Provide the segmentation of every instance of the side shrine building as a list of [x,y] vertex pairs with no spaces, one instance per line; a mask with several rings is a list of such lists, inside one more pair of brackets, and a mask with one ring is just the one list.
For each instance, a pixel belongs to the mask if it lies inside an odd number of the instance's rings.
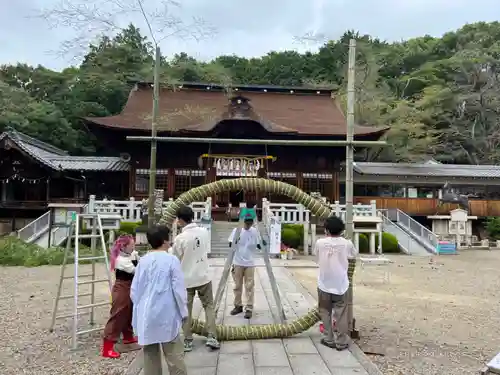
[[[232,88],[230,95],[220,86],[186,83],[171,89],[162,89],[160,96],[160,119],[158,125],[158,136],[212,138],[305,140],[346,140],[346,121],[339,105],[329,90],[264,86],[239,86]],[[165,198],[174,198],[193,187],[223,179],[239,177],[265,177],[290,183],[308,192],[318,192],[332,202],[340,200],[344,193],[340,177],[341,167],[345,158],[345,147],[329,147],[242,145],[190,143],[159,143],[157,155],[157,188],[164,190]],[[149,136],[151,131],[152,88],[150,83],[137,83],[130,95],[128,101],[121,114],[109,117],[86,119],[90,130],[101,142],[102,150],[112,155],[122,154],[125,159],[130,161],[130,174],[129,195],[139,198],[147,196],[149,175],[150,143],[127,141],[126,136]],[[253,192],[230,192],[212,198],[217,206],[224,207],[250,201],[258,204],[262,198]],[[376,140],[386,132],[386,128],[355,126],[355,140]],[[268,197],[274,201],[286,202],[287,197]]]

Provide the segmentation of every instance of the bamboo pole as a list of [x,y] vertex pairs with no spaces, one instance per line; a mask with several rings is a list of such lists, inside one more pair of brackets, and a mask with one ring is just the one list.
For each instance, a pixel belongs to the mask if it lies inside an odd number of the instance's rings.
[[356,41],[351,38],[349,45],[348,73],[347,88],[347,115],[346,120],[347,124],[346,139],[346,174],[345,189],[346,211],[346,220],[345,224],[346,230],[346,237],[352,240],[354,231],[353,222],[353,172],[354,152],[353,148],[354,132],[354,117],[355,95],[355,68],[356,46]]
[[156,45],[154,70],[153,107],[151,133],[150,141],[151,141],[150,169],[149,186],[148,215],[148,226],[151,227],[155,221],[155,197],[156,181],[157,159],[157,125],[159,110],[159,81],[160,59],[160,47]]
[[[347,95],[347,116],[346,120],[347,124],[346,139],[347,143],[346,148],[346,173],[345,190],[346,210],[345,237],[353,241],[354,234],[353,211],[353,175],[354,153],[353,145],[354,133],[355,90],[355,79],[356,39],[351,39],[349,43],[348,68]],[[355,329],[355,325],[353,311],[353,287],[351,282],[347,294],[347,313],[349,324],[349,330],[352,336],[356,336]]]

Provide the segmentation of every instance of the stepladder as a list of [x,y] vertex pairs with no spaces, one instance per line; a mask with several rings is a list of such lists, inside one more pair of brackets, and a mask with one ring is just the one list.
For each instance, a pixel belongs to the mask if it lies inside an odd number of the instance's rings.
[[[286,321],[286,317],[282,303],[276,279],[272,269],[269,250],[267,242],[263,240],[262,234],[258,228],[258,222],[256,222],[254,226],[259,231],[259,243],[261,247],[261,251],[266,269],[267,275],[269,279],[273,295],[276,305],[279,320],[283,325]],[[224,292],[227,286],[228,279],[230,274],[236,252],[238,248],[238,242],[240,239],[242,229],[242,221],[240,220],[239,225],[232,239],[233,244],[224,265],[223,272],[216,291],[215,298],[215,313],[217,314]]]
[[[111,302],[110,296],[113,283],[109,264],[108,253],[104,234],[101,215],[95,214],[78,214],[73,217],[69,230],[63,261],[61,268],[58,289],[54,304],[50,329],[52,332],[58,320],[71,320],[72,346],[73,350],[77,349],[79,336],[102,330],[104,327],[98,324],[96,317],[99,309],[108,309]],[[73,270],[69,269],[72,262]]]

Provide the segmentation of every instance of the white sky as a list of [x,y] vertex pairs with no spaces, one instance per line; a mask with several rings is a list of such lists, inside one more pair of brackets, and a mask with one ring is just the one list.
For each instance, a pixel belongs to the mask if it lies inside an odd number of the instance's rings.
[[[200,59],[209,59],[222,54],[235,54],[248,57],[262,55],[272,50],[284,50],[291,49],[302,51],[315,48],[313,44],[298,43],[295,39],[309,32],[323,34],[336,39],[349,28],[389,41],[405,39],[426,34],[437,36],[460,27],[467,23],[500,20],[500,0],[483,0],[479,3],[468,0],[326,0],[260,0],[248,1],[220,0],[182,0],[182,9],[177,11],[180,17],[188,22],[194,17],[202,17],[206,23],[216,28],[216,34],[198,42],[181,38],[171,37],[160,43],[164,55],[185,52]],[[70,28],[50,28],[45,20],[32,17],[44,7],[50,7],[61,0],[0,0],[0,64],[22,62],[34,65],[40,64],[53,69],[60,69],[74,62],[75,51],[84,52],[83,48],[78,47],[61,57],[50,51],[60,51],[61,42],[75,37],[78,33]],[[145,24],[139,14],[130,14],[117,18],[116,22],[122,24],[133,22],[146,34]],[[94,3],[109,4],[111,0],[62,0],[69,3]],[[143,0],[149,10],[156,6],[160,0]],[[135,4],[138,0],[113,0]]]

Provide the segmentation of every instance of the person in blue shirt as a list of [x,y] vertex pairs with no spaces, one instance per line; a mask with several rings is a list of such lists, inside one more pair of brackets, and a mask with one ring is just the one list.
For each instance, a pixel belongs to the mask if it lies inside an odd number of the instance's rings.
[[142,257],[136,269],[131,288],[131,299],[133,303],[133,316],[132,325],[137,336],[139,345],[143,346],[145,375],[162,375],[162,365],[160,349],[164,356],[168,367],[169,373],[173,375],[187,375],[186,366],[184,360],[184,349],[180,336],[181,327],[188,317],[187,304],[187,294],[180,262],[175,256],[168,253],[169,243],[168,244],[169,230],[164,226],[155,226],[147,231],[147,239],[152,249],[148,254]]

